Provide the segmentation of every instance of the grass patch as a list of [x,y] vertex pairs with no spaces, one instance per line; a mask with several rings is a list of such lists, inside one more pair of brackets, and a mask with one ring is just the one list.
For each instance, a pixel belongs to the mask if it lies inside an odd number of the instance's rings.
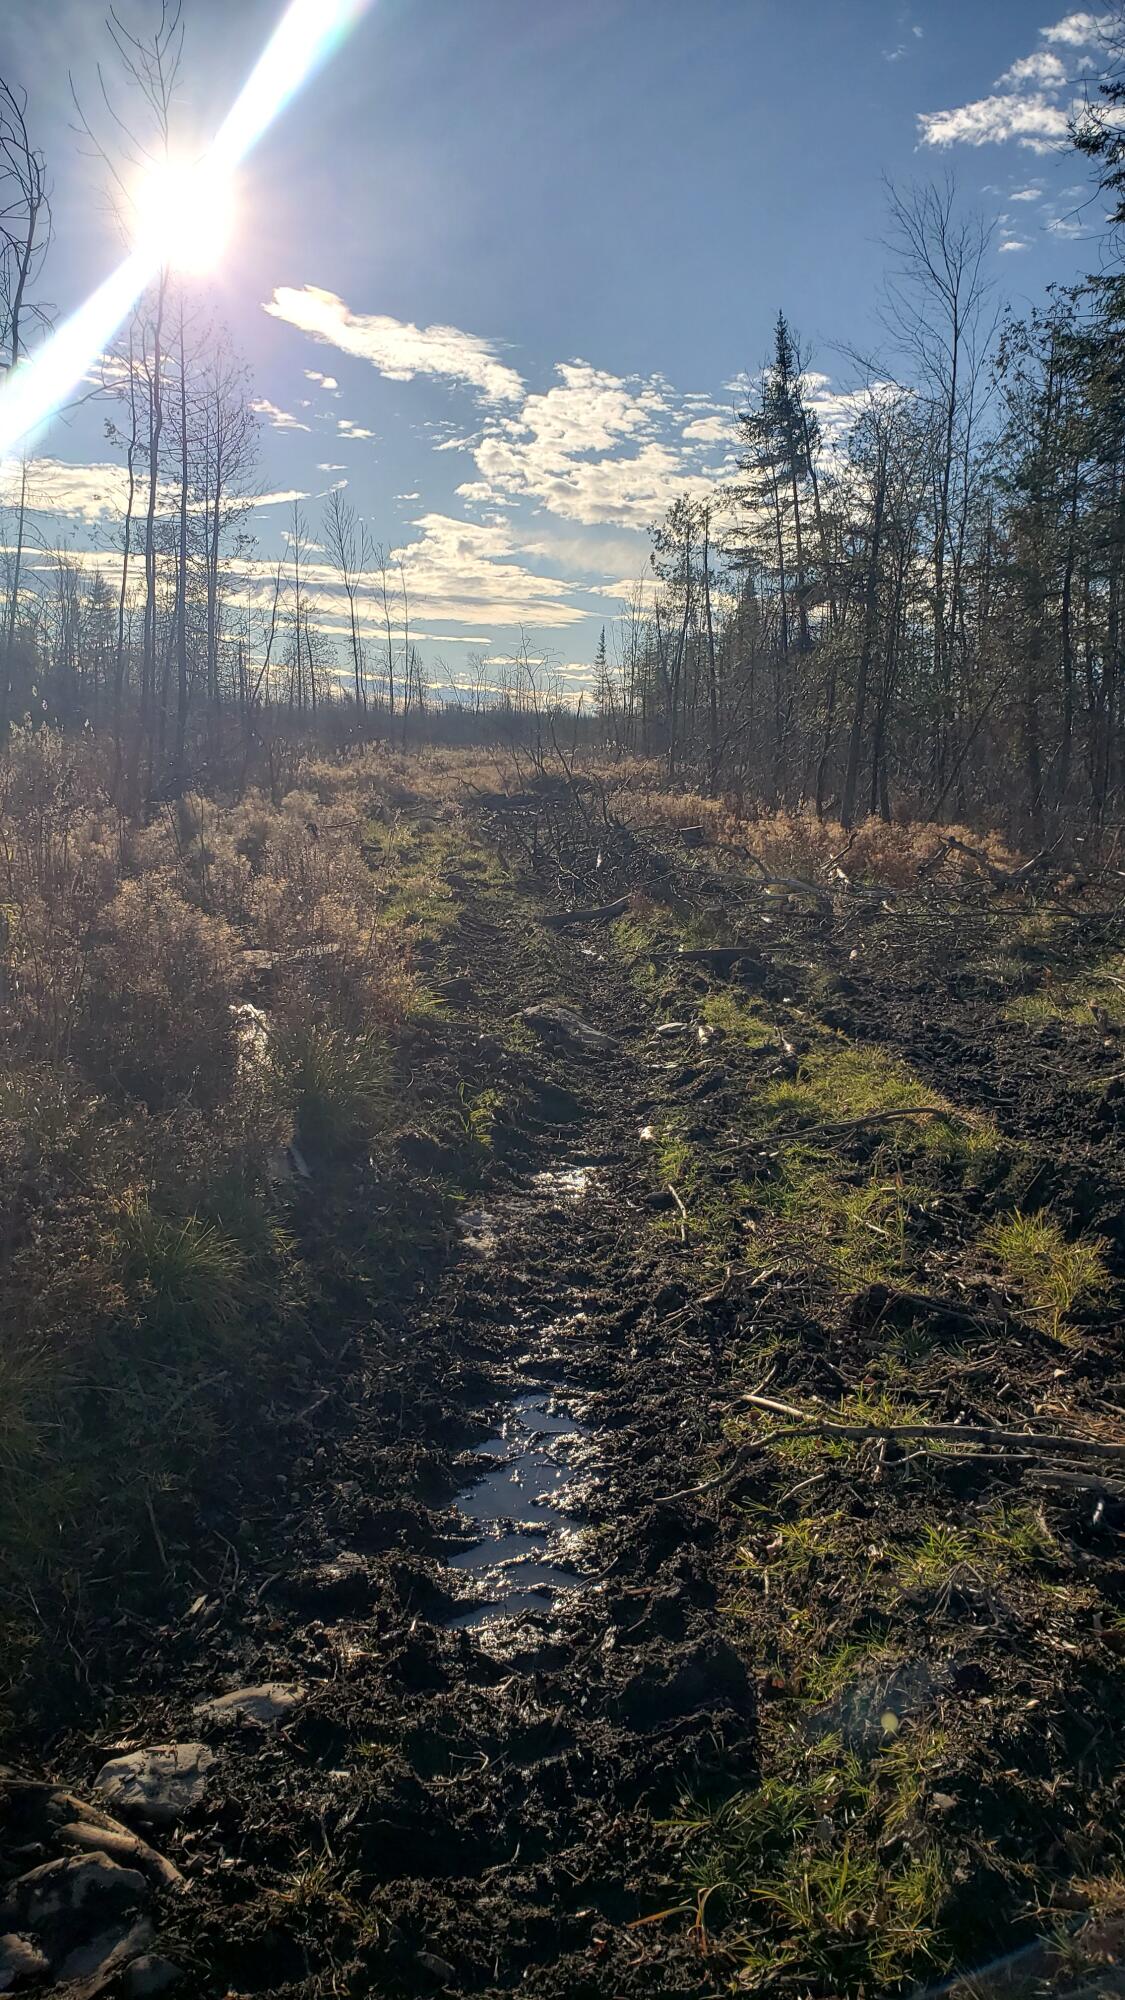
[[271,1038],[271,1057],[274,1069],[292,1104],[296,1133],[301,1145],[316,1153],[330,1156],[367,1140],[385,1123],[390,1100],[391,1078],[390,1051],[380,1036],[351,1034],[339,1027],[299,1020],[280,1026]]
[[833,1992],[881,1990],[949,1963],[940,1921],[946,1890],[945,1870],[937,1848],[919,1837],[900,1857],[884,1859],[881,1853],[918,1809],[929,1768],[942,1751],[941,1738],[918,1735],[910,1741],[897,1740],[868,1760],[844,1750],[837,1737],[823,1737],[791,1777],[767,1776],[759,1786],[713,1806],[687,1808],[675,1823],[684,1843],[685,1883],[697,1898],[697,1927],[737,1966],[740,1983],[761,1974]]
[[777,1036],[772,1022],[757,1003],[744,999],[727,989],[715,989],[704,997],[698,1008],[700,1018],[707,1024],[719,1029],[749,1050],[776,1045]]
[[1017,1213],[993,1225],[983,1236],[983,1247],[995,1257],[1022,1296],[1028,1310],[1043,1320],[1054,1337],[1063,1337],[1068,1331],[1068,1316],[1077,1306],[1094,1302],[1108,1293],[1110,1282],[1104,1239],[1092,1237],[1069,1241],[1056,1219],[1043,1211],[1032,1214]]
[[936,1106],[949,1110],[950,1123],[941,1118],[889,1121],[884,1130],[873,1124],[881,1145],[890,1145],[901,1151],[935,1155],[944,1162],[969,1166],[992,1160],[999,1149],[1000,1135],[988,1120],[966,1119],[931,1088],[923,1084],[906,1066],[868,1047],[833,1042],[817,1048],[804,1057],[795,1079],[783,1079],[765,1088],[755,1105],[768,1129],[792,1128],[798,1138],[800,1125],[817,1126]]
[[1005,1018],[1031,1025],[1061,1023],[1090,1028],[1099,1026],[1095,1008],[1111,1026],[1125,1027],[1125,953],[1114,953],[1100,961],[1087,971],[1070,978],[1051,978],[1049,968],[1038,991],[1013,998],[1004,1009]]

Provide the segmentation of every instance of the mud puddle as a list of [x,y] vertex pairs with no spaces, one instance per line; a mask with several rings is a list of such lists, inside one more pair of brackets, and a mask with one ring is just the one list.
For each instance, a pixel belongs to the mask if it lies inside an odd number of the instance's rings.
[[461,1514],[481,1526],[481,1539],[451,1558],[450,1566],[468,1576],[488,1595],[465,1606],[447,1622],[454,1628],[481,1627],[524,1611],[549,1611],[558,1594],[581,1587],[585,1579],[572,1567],[577,1533],[565,1503],[578,1475],[577,1454],[590,1433],[573,1411],[567,1386],[541,1383],[514,1396],[497,1433],[476,1446],[476,1455],[491,1463],[454,1497]]
[[578,1161],[532,1174],[527,1192],[516,1195],[502,1196],[489,1206],[467,1211],[458,1222],[465,1248],[479,1256],[492,1258],[503,1239],[513,1228],[525,1223],[537,1212],[571,1205],[591,1192],[598,1180],[599,1163],[590,1161]]

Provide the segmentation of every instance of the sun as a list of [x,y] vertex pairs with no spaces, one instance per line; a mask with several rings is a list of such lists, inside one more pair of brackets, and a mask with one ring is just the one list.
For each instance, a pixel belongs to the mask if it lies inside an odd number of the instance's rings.
[[134,193],[134,237],[136,247],[156,264],[190,274],[203,274],[215,266],[229,241],[234,221],[234,190],[232,177],[206,159],[192,163],[174,160],[160,161],[145,170]]

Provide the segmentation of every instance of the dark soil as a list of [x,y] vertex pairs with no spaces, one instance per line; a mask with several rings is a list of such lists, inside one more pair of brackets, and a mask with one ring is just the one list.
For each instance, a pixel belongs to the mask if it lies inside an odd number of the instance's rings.
[[[585,865],[584,817],[573,825],[566,902],[576,906],[667,883],[753,946],[764,975],[730,971],[740,993],[765,980],[780,1046],[745,1050],[730,1037],[687,1054],[649,1039],[660,1018],[688,1018],[713,978],[656,947],[664,1006],[636,978],[608,928],[562,934],[536,925],[533,901],[473,903],[437,968],[459,984],[456,1030],[467,1072],[505,1094],[482,1203],[495,1245],[403,1246],[395,1280],[300,1412],[277,1422],[266,1461],[238,1489],[246,1518],[221,1572],[184,1522],[160,1615],[119,1604],[83,1634],[70,1714],[44,1700],[27,1726],[25,1763],[82,1790],[114,1750],[198,1736],[193,1704],[242,1685],[300,1682],[307,1696],[279,1728],[206,1728],[217,1757],[206,1802],[159,1844],[189,1878],[187,1895],[162,1899],[158,1943],[197,1994],[697,1996],[772,1980],[746,1968],[717,1901],[708,1928],[677,1816],[689,1800],[722,1801],[833,1731],[860,1755],[889,1707],[903,1728],[940,1726],[944,1746],[893,1838],[907,1854],[939,1797],[950,1870],[942,1923],[947,1963],[979,1964],[1040,1934],[1045,1882],[1065,1922],[1089,1906],[1085,1880],[1120,1868],[1120,1502],[1094,1509],[1083,1493],[1036,1493],[1058,1554],[1000,1580],[972,1565],[890,1600],[881,1583],[923,1514],[961,1521],[984,1496],[1020,1497],[1020,1474],[956,1459],[895,1471],[894,1455],[791,1465],[760,1457],[733,1486],[674,1500],[726,1461],[733,1399],[768,1375],[769,1394],[802,1406],[892,1387],[886,1357],[912,1356],[910,1392],[938,1422],[1047,1423],[1063,1370],[1076,1407],[1101,1420],[1125,1377],[1114,1313],[1092,1311],[1072,1348],[985,1287],[967,1251],[970,1212],[1000,1196],[935,1185],[931,1289],[947,1301],[944,1319],[871,1284],[848,1288],[758,1253],[753,1225],[737,1252],[708,1239],[665,1191],[641,1128],[672,1114],[721,1192],[743,1109],[811,1021],[899,1053],[957,1105],[990,1113],[1013,1143],[1028,1192],[1122,1246],[1125,1199],[1119,1124],[1092,1111],[1123,1058],[1097,1039],[1004,1023],[965,926],[912,926],[900,916],[782,910],[754,928],[734,863],[626,843],[595,872]],[[576,1584],[517,1616],[454,1624],[484,1592],[451,1560],[478,1532],[452,1502],[485,1462],[475,1452],[527,1386],[558,1390],[583,1427],[564,1507]],[[519,1008],[559,1000],[615,1039],[611,1051],[582,1054],[509,1028]],[[810,1703],[800,1678],[808,1655],[882,1636],[894,1659]],[[833,1526],[821,1557],[772,1586],[776,1528],[806,1518]],[[400,1165],[427,1200],[449,1165],[429,1132],[400,1135]],[[780,1974],[777,1990],[830,1992],[863,1983],[842,1953],[838,1973]],[[490,831],[516,866],[530,859],[502,810]],[[549,904],[561,901],[549,858],[526,883]],[[819,1473],[822,1491],[799,1503],[788,1489]],[[584,1192],[560,1177],[583,1167]]]

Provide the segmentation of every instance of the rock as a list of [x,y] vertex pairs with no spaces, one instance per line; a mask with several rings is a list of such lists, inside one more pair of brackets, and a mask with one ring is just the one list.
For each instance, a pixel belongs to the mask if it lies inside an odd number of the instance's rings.
[[6,1992],[19,1982],[29,1982],[44,1978],[50,1971],[49,1962],[37,1945],[28,1938],[14,1933],[0,1936],[0,1992]]
[[182,1969],[172,1961],[156,1954],[146,1953],[133,1960],[124,1973],[122,1983],[127,2000],[154,2000],[154,1996],[164,1993],[179,1982],[183,1976]]
[[236,1690],[197,1704],[192,1714],[198,1722],[217,1724],[239,1722],[250,1722],[267,1728],[276,1726],[305,1699],[306,1689],[302,1684],[272,1682]]
[[524,1009],[520,1017],[532,1030],[546,1038],[560,1042],[578,1052],[586,1054],[608,1051],[615,1046],[613,1037],[591,1027],[574,1010],[558,1004],[542,1003]]
[[183,1888],[184,1879],[177,1868],[139,1837],[123,1827],[101,1825],[85,1820],[65,1823],[58,1830],[59,1842],[66,1847],[86,1852],[102,1852],[122,1865],[136,1867],[162,1888]]
[[9,1884],[0,1913],[0,1919],[10,1920],[38,1934],[69,1928],[87,1932],[124,1913],[134,1913],[146,1904],[150,1889],[138,1870],[121,1867],[107,1856],[97,1853],[46,1862]]
[[441,998],[451,1005],[461,1008],[466,1008],[472,1005],[476,995],[472,980],[465,975],[457,975],[442,982],[438,990]]
[[150,1889],[142,1873],[121,1866],[102,1853],[93,1853],[45,1863],[10,1884],[0,1918],[18,1928],[19,1936],[30,1932],[33,1946],[45,1956],[54,1982],[90,1981],[83,1991],[93,1992],[151,1941],[152,1929],[145,1914]]
[[102,1767],[93,1783],[121,1811],[160,1824],[171,1825],[200,1803],[206,1789],[208,1769],[214,1761],[211,1751],[201,1742],[188,1742],[150,1747],[112,1760]]
[[417,1964],[433,1978],[443,1983],[452,1983],[456,1975],[454,1968],[448,1961],[436,1954],[426,1950],[422,1950],[417,1953]]
[[123,1933],[111,1928],[96,1934],[73,1948],[53,1969],[58,1982],[69,1986],[74,2000],[83,2000],[99,1991],[119,1974],[125,1966],[153,1942],[153,1925],[141,1916]]

